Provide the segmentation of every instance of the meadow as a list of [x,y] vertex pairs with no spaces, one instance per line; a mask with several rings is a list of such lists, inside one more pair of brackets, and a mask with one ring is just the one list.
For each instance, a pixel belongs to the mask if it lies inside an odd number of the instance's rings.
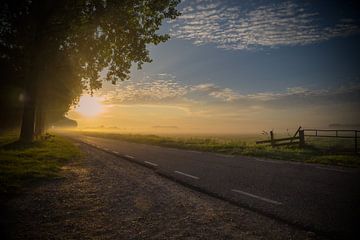
[[27,144],[16,142],[18,135],[17,133],[9,133],[0,135],[0,194],[16,193],[21,188],[44,179],[52,179],[61,177],[61,167],[70,161],[80,159],[81,153],[79,149],[68,140],[58,136],[50,135],[49,134],[42,138]]
[[[193,135],[189,134],[177,135],[127,134],[92,131],[82,131],[81,134],[91,136],[123,140],[131,142],[183,149],[203,151],[234,155],[240,155],[274,159],[292,161],[296,161],[310,163],[316,163],[352,167],[360,167],[360,158],[359,154],[355,154],[353,150],[353,140],[346,139],[324,138],[306,138],[306,148],[300,148],[297,146],[285,146],[272,148],[271,146],[263,145],[258,145],[254,142],[258,140],[267,140],[268,136],[259,134],[233,135],[211,135],[207,134],[199,135]],[[285,134],[280,134],[276,137],[289,137]]]

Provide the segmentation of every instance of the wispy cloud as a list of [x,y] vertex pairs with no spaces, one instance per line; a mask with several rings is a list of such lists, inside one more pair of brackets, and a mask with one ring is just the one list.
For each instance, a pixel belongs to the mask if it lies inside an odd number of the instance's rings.
[[195,92],[200,92],[205,93],[212,97],[216,98],[223,101],[230,102],[237,100],[242,96],[237,92],[229,88],[222,88],[214,84],[210,83],[205,83],[207,84],[202,84],[196,85],[191,87],[191,90]]
[[307,7],[291,1],[281,2],[264,5],[259,4],[254,8],[243,8],[237,5],[229,6],[223,1],[217,0],[188,1],[186,6],[182,11],[183,14],[176,20],[172,22],[171,35],[176,38],[191,40],[195,45],[201,45],[210,43],[215,45],[219,48],[231,50],[248,49],[289,45],[306,45],[323,41],[336,37],[343,37],[359,33],[360,31],[359,25],[351,19],[341,19],[335,24],[326,26],[317,12],[308,9]]
[[[104,106],[107,110],[101,117],[104,125],[116,126],[131,126],[140,129],[146,127],[151,130],[162,131],[205,131],[209,132],[216,131],[224,132],[245,131],[258,131],[259,129],[279,127],[293,127],[299,124],[309,126],[325,126],[330,123],[336,122],[343,123],[357,123],[359,118],[360,98],[360,84],[348,85],[336,88],[313,89],[300,86],[274,91],[245,93],[240,90],[212,83],[192,84],[186,84],[177,80],[173,75],[164,73],[144,77],[141,81],[125,81],[116,86],[108,85],[103,89],[96,93],[103,101]],[[85,119],[85,125],[93,126],[97,120]]]
[[188,90],[187,86],[179,84],[173,75],[165,73],[159,74],[146,76],[143,80],[139,81],[126,81],[119,84],[115,86],[114,90],[109,91],[99,92],[104,96],[106,103],[115,104],[113,103],[136,104],[150,104],[155,103],[168,102],[182,97],[187,94]]
[[351,103],[354,104],[360,102],[360,85],[356,84],[344,86],[338,88],[318,89],[310,89],[299,86],[285,89],[281,91],[273,92],[264,92],[242,93],[241,91],[227,87],[222,87],[213,83],[204,83],[196,85],[186,84],[177,81],[174,75],[165,73],[146,76],[142,81],[126,81],[114,87],[112,91],[107,90],[98,94],[105,98],[104,102],[108,104],[141,104],[150,105],[154,104],[159,105],[178,105],[190,107],[195,105],[210,106],[211,104],[222,105],[231,105],[239,107],[258,109],[262,107],[272,108],[320,105],[343,104]]

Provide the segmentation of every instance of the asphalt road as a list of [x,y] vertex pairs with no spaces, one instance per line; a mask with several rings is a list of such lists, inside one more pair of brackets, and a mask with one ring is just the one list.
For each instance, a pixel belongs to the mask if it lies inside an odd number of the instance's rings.
[[210,153],[169,148],[133,143],[123,141],[84,136],[73,136],[78,140],[131,161],[153,168],[157,172],[165,175],[194,187],[221,197],[239,205],[252,209],[286,222],[328,235],[348,239],[356,233],[360,206],[360,173],[359,169],[344,168],[330,166],[263,159],[239,156],[232,156]]

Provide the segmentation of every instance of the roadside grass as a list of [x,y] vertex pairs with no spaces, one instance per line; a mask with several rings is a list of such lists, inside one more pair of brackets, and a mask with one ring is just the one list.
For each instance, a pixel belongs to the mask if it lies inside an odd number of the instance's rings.
[[17,135],[13,133],[0,135],[0,194],[14,193],[28,184],[45,179],[51,179],[61,177],[60,171],[62,166],[71,160],[75,160],[80,158],[81,154],[80,150],[70,142],[62,137],[51,135],[47,135],[45,138],[37,140],[32,143],[26,144],[16,142]]
[[[269,146],[255,144],[255,140],[261,140],[265,136],[249,135],[237,136],[233,135],[212,137],[169,136],[148,135],[136,134],[125,134],[94,132],[80,132],[83,134],[89,136],[117,139],[138,143],[148,144],[174,148],[203,151],[234,155],[240,155],[273,159],[311,163],[316,163],[334,165],[352,167],[360,167],[360,156],[351,152],[351,146],[351,142],[338,141],[338,138],[334,143],[332,139],[328,140],[319,140],[310,139],[307,147],[301,149],[296,146],[286,146],[273,148]],[[350,151],[346,152],[341,150],[349,147]]]

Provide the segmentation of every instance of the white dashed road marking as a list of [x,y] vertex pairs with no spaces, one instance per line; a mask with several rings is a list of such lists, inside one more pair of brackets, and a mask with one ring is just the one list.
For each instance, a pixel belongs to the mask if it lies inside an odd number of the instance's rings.
[[245,195],[251,197],[267,202],[278,205],[282,205],[282,203],[277,201],[266,198],[259,196],[249,193],[235,189],[232,189],[231,191]]
[[126,158],[135,159],[135,157],[130,155],[125,155]]
[[114,152],[113,153],[118,154],[120,153],[116,151],[112,151]]
[[146,163],[153,166],[157,166],[159,165],[148,161],[143,161]]
[[198,179],[200,178],[189,174],[188,174],[178,171],[174,171],[175,173],[185,176],[195,179],[199,180]]

